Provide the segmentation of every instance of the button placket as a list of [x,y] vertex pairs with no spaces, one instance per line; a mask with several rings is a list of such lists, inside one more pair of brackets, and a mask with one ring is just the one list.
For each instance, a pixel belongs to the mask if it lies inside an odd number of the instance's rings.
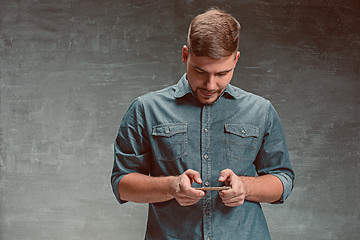
[[[202,110],[201,123],[202,130],[201,133],[201,160],[202,172],[201,172],[203,183],[206,187],[211,185],[211,163],[210,140],[210,106],[204,106]],[[208,237],[212,237],[212,213],[211,209],[212,203],[211,194],[207,194],[202,200],[203,210],[203,225],[204,235]]]

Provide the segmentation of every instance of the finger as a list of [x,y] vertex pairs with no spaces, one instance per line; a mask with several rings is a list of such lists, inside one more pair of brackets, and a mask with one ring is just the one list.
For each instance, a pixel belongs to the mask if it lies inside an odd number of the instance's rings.
[[244,200],[240,200],[238,201],[224,202],[224,205],[228,207],[234,207],[239,206],[243,204],[244,204]]
[[198,202],[199,202],[200,199],[195,200],[191,199],[182,199],[177,202],[182,206],[188,206],[196,204]]
[[241,198],[245,198],[245,193],[234,190],[236,189],[232,190],[234,189],[230,189],[228,190],[224,190],[219,192],[219,196],[220,196],[222,200],[226,200]]
[[223,191],[219,192],[219,194],[220,198],[224,201],[229,201],[227,200],[231,199],[235,197],[235,194],[232,192],[230,191],[232,190],[225,190],[227,191]]
[[196,203],[201,200],[204,195],[207,194],[202,191],[200,191],[202,196],[198,196],[182,194],[178,195],[176,199],[181,206],[187,206],[192,205]]
[[238,206],[243,204],[245,200],[243,199],[245,198],[239,197],[234,197],[236,198],[232,198],[225,201],[223,201],[226,206]]
[[231,193],[219,193],[219,195],[223,202],[226,206],[238,206],[243,204],[245,200],[245,194],[237,194],[233,192],[229,192]]
[[196,182],[196,183],[201,184],[202,182],[202,180],[199,172],[196,171],[191,169],[187,169],[189,170],[185,171],[185,173],[188,177]]
[[234,174],[232,170],[230,169],[224,169],[226,170],[222,170],[220,173],[218,181],[223,182],[224,182]]
[[222,200],[224,204],[224,205],[229,206],[238,206],[243,204],[244,202],[244,197],[242,196],[229,197],[225,197],[220,195],[220,197]]
[[183,198],[198,199],[198,198],[200,199],[206,195],[206,193],[205,192],[201,190],[197,190],[193,188],[189,187],[191,188],[185,189],[187,190],[183,189],[182,190],[178,192],[178,196],[182,197]]
[[191,188],[188,193],[189,198],[190,196],[194,199],[200,198],[198,199],[200,199],[206,195],[206,193],[205,192],[201,190],[197,190],[193,188]]

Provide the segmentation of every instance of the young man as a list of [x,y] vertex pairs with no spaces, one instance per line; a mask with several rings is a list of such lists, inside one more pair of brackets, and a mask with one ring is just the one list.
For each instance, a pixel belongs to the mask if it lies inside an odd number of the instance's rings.
[[[289,195],[293,186],[294,173],[291,167],[283,131],[277,114],[270,102],[258,96],[246,92],[230,84],[239,57],[238,46],[240,25],[233,17],[219,10],[210,10],[195,17],[189,28],[187,45],[183,47],[182,53],[183,61],[186,65],[186,73],[176,85],[139,97],[133,102],[124,116],[115,143],[115,153],[112,179],[113,192],[120,203],[131,201],[141,203],[149,203],[149,210],[146,239],[270,239],[270,234],[259,202],[282,203]],[[209,187],[230,186],[229,190],[209,191],[195,189],[195,187]]]

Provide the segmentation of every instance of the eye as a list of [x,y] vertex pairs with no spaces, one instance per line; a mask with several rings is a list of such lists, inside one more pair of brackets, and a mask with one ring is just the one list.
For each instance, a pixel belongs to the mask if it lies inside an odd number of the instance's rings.
[[195,67],[196,72],[200,74],[204,74],[205,72],[200,69],[196,68]]
[[219,72],[221,73],[217,73],[217,75],[220,77],[225,76],[229,73],[227,72]]

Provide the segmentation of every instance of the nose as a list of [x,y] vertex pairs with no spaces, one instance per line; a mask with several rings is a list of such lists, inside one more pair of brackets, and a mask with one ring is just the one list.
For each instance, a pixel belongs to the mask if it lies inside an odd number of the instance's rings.
[[214,75],[213,74],[209,74],[209,75],[206,82],[206,89],[210,91],[215,90],[216,90],[216,79]]

